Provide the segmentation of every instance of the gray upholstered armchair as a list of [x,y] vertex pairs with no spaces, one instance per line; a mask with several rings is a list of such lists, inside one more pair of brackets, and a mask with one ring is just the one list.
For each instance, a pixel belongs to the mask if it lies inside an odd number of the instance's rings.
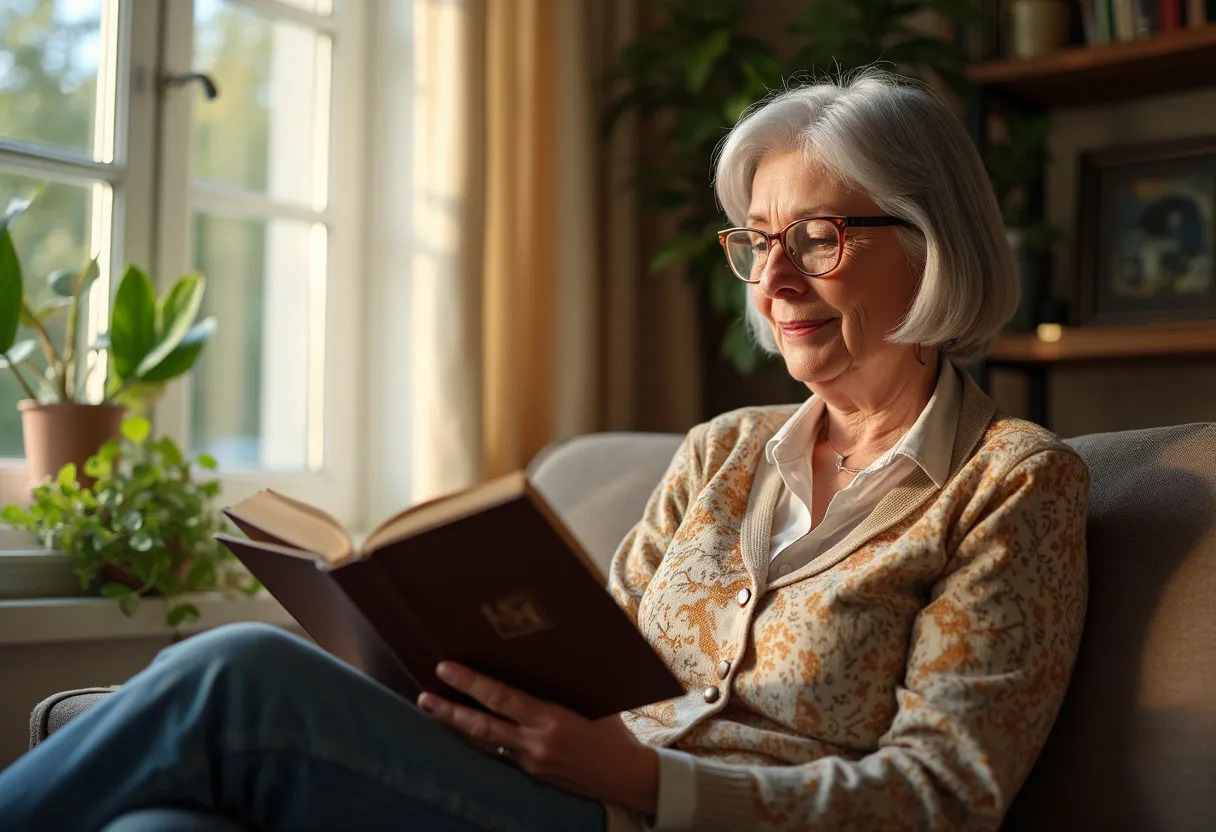
[[[1216,589],[1216,424],[1207,423],[1141,431],[1093,435],[1070,440],[1091,467],[1093,486],[1089,515],[1090,600],[1086,630],[1070,690],[1045,750],[1009,813],[1006,830],[1216,830]],[[547,448],[533,463],[530,475],[602,566],[642,509],[680,440],[672,435],[618,433],[584,436]],[[36,707],[30,724],[33,745],[107,693],[108,687],[56,694]]]

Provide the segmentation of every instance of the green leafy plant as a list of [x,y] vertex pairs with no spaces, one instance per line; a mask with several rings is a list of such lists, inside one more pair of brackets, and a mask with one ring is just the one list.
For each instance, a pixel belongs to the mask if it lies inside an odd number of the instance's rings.
[[1046,250],[1058,239],[1058,233],[1029,202],[1030,189],[1040,183],[1051,160],[1048,145],[1050,122],[1048,115],[1009,113],[1003,119],[1003,131],[989,143],[984,155],[985,164],[1007,229],[1016,232],[1025,244],[1036,250]]
[[[198,318],[205,289],[204,276],[194,273],[182,277],[159,299],[150,276],[136,266],[127,266],[112,304],[109,331],[91,344],[85,344],[81,324],[99,268],[96,257],[80,269],[60,269],[48,275],[44,283],[28,292],[9,227],[30,205],[30,200],[12,199],[0,220],[0,366],[9,368],[28,397],[43,402],[88,402],[86,378],[95,370],[107,373],[101,404],[121,403],[140,411],[160,397],[167,382],[190,371],[217,327],[215,317]],[[56,343],[59,315],[64,315],[61,339]],[[23,329],[28,337],[18,340]]]
[[144,417],[130,417],[123,422],[121,441],[110,440],[84,464],[84,474],[96,480],[90,488],[78,485],[75,465],[64,466],[56,480],[34,487],[30,508],[8,505],[0,517],[11,526],[31,531],[47,548],[65,551],[70,557],[82,587],[94,587],[104,596],[115,598],[123,614],[133,615],[142,596],[155,595],[165,599],[167,624],[174,628],[201,615],[196,605],[178,599],[184,594],[218,589],[248,594],[256,591],[259,585],[238,566],[234,557],[212,537],[227,523],[215,504],[221,486],[215,478],[200,478],[195,469],[214,470],[217,462],[205,454],[188,460],[169,437],[150,438],[150,424]]
[[[935,77],[957,92],[964,88],[966,55],[961,47],[923,32],[915,22],[932,11],[960,25],[980,25],[983,20],[970,0],[806,0],[781,32],[773,32],[776,22],[765,20],[760,27],[744,25],[750,13],[739,0],[663,0],[660,20],[625,48],[609,80],[616,92],[603,116],[603,130],[608,132],[623,113],[632,112],[654,120],[661,133],[650,165],[635,180],[644,208],[678,216],[676,232],[657,250],[650,265],[655,272],[678,263],[724,328],[720,352],[741,372],[753,370],[760,355],[744,325],[745,293],[739,281],[731,275],[722,257],[715,232],[728,224],[717,208],[708,184],[715,148],[750,105],[795,79],[812,75],[840,74],[881,61],[895,71],[927,79]],[[772,42],[745,34],[745,30],[772,32]],[[785,55],[775,45],[779,40],[788,45]]]

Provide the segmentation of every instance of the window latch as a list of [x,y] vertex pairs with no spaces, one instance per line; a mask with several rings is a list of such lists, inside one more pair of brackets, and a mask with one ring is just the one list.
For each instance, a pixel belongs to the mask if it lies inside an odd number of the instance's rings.
[[174,88],[184,86],[191,83],[198,83],[202,88],[207,100],[214,100],[219,94],[218,88],[215,82],[208,74],[199,72],[191,72],[171,75],[162,74],[160,78],[160,85],[162,94]]

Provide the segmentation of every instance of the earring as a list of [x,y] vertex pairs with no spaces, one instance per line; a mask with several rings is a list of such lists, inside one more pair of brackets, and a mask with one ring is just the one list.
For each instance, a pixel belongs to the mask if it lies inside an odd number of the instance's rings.
[[922,359],[921,354],[921,345],[916,343],[914,350],[914,355],[917,362],[922,366],[926,366],[926,362]]

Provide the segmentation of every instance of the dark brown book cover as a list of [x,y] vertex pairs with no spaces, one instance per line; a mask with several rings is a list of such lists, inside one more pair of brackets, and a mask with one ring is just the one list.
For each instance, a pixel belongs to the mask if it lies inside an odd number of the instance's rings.
[[413,700],[421,689],[466,701],[434,677],[434,667],[442,659],[458,661],[540,698],[561,704],[591,719],[683,694],[682,687],[606,591],[594,566],[540,495],[527,486],[517,497],[385,544],[363,556],[328,568],[304,552],[289,554],[274,545],[275,537],[232,519],[254,540],[218,536],[323,648]]

